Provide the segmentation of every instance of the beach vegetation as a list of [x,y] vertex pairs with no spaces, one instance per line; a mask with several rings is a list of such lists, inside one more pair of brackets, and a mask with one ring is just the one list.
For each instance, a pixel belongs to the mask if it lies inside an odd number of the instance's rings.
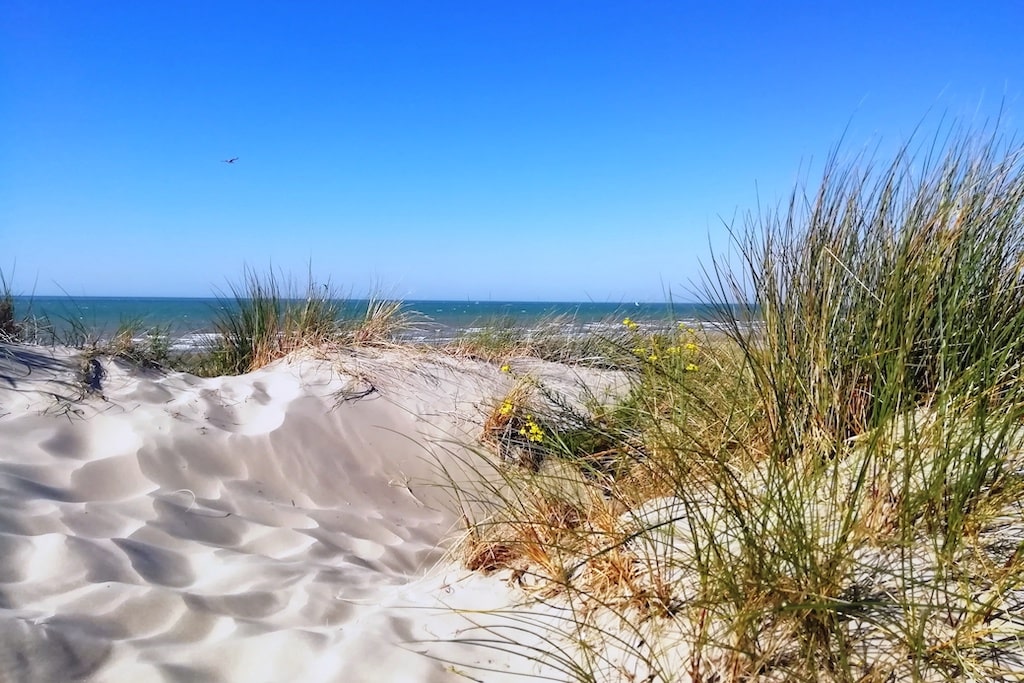
[[246,267],[241,283],[229,283],[229,294],[219,297],[218,308],[207,347],[185,359],[182,367],[196,374],[208,376],[240,374],[253,371],[297,351],[304,350],[322,353],[348,346],[391,344],[416,322],[402,301],[374,292],[363,302],[340,295],[329,283],[318,282],[310,272],[299,286],[290,278],[271,271],[262,272]]
[[374,292],[364,301],[341,296],[327,283],[319,283],[310,274],[300,286],[291,277],[269,270],[265,273],[246,267],[240,283],[229,283],[227,294],[219,293],[211,330],[201,337],[205,341],[197,348],[175,349],[170,325],[150,325],[142,317],[122,319],[113,331],[90,320],[88,313],[71,298],[65,305],[67,311],[56,320],[15,315],[15,298],[7,280],[0,271],[0,340],[57,345],[83,350],[86,363],[101,356],[117,358],[141,367],[184,371],[203,376],[233,375],[252,371],[301,349],[327,351],[344,346],[393,344],[416,322],[402,301]]
[[622,360],[621,348],[625,335],[612,316],[603,322],[583,325],[571,315],[547,315],[539,320],[527,323],[513,316],[500,316],[481,321],[442,345],[443,350],[458,357],[472,358],[505,366],[513,358],[530,358],[565,364],[611,368],[617,366]]
[[16,313],[15,307],[16,301],[11,284],[0,270],[0,341],[37,345],[59,345],[83,351],[84,364],[99,356],[115,357],[141,367],[166,366],[172,362],[170,326],[147,326],[143,318],[123,318],[113,333],[89,322],[86,313],[70,297],[65,314],[53,320],[47,314],[33,315],[33,296],[20,298],[25,310]]
[[169,369],[176,366],[180,359],[171,352],[171,336],[169,327],[148,326],[142,318],[123,318],[112,333],[107,333],[85,323],[82,316],[66,316],[58,328],[51,327],[50,334],[56,344],[79,350],[78,361],[79,382],[88,394],[102,395],[102,382],[106,375],[101,358],[116,359],[137,368],[149,370]]
[[36,330],[45,330],[49,338],[49,343],[80,350],[83,366],[88,366],[92,360],[102,356],[119,359],[137,367],[152,369],[173,367],[178,360],[171,350],[172,339],[170,325],[151,325],[142,317],[123,317],[112,331],[91,323],[84,311],[77,307],[72,300],[70,311],[63,315],[54,323],[47,319],[42,322],[36,321]]
[[416,327],[417,323],[416,316],[409,310],[401,299],[385,295],[380,287],[371,292],[365,303],[365,309],[362,315],[353,315],[344,327],[350,342],[359,345],[386,345],[395,343],[401,335]]
[[[33,313],[33,296],[21,297],[16,298],[13,287],[14,273],[9,276],[0,268],[0,342],[15,343],[39,343],[44,339],[49,338],[52,327],[47,318],[38,316]],[[23,310],[18,310],[19,305]]]
[[207,347],[191,359],[191,371],[206,376],[243,374],[260,368],[299,349],[319,347],[335,343],[339,339],[341,314],[329,284],[318,283],[311,274],[302,287],[296,287],[293,281],[270,270],[263,273],[246,266],[241,282],[228,284],[228,293],[220,296],[213,324],[214,330]]
[[16,320],[14,302],[14,298],[11,286],[2,270],[0,270],[0,339],[7,340],[13,340],[17,338],[19,330]]
[[[1024,672],[1024,513],[1024,367],[1024,150],[997,137],[952,130],[921,145],[909,142],[890,160],[832,154],[816,186],[798,186],[784,204],[755,212],[730,228],[736,252],[712,259],[701,293],[721,313],[713,329],[650,330],[628,317],[620,321],[631,386],[611,403],[557,400],[535,380],[522,379],[494,404],[480,439],[486,450],[525,453],[528,457],[471,460],[487,486],[476,505],[466,505],[463,556],[470,569],[508,572],[528,601],[560,610],[555,622],[515,611],[520,628],[548,628],[551,648],[524,650],[523,655],[555,667],[571,680],[720,681],[1018,680]],[[515,630],[484,629],[465,640],[514,650]],[[543,438],[530,441],[531,421]]]

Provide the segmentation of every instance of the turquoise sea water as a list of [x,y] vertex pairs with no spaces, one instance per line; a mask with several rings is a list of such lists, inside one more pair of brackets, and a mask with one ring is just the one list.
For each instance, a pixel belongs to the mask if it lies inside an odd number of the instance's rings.
[[[448,301],[408,300],[404,302],[405,310],[411,314],[416,324],[404,335],[410,339],[425,341],[442,341],[465,331],[496,323],[533,328],[556,317],[568,328],[586,331],[598,330],[605,326],[617,324],[625,317],[655,325],[669,325],[679,322],[694,322],[712,319],[713,311],[702,304],[559,302]],[[79,322],[100,335],[112,334],[123,321],[141,321],[145,328],[168,328],[177,346],[188,346],[213,331],[213,319],[232,302],[212,298],[67,297],[37,296],[14,298],[18,318],[31,317],[45,321],[59,332],[69,327],[72,320]],[[366,309],[367,301],[350,300],[342,303],[346,314],[361,315]]]

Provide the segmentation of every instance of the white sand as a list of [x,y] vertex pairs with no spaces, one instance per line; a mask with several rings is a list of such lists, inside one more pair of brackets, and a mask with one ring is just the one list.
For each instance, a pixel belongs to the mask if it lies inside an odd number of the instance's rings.
[[[0,346],[0,679],[14,681],[433,681],[504,680],[503,672],[540,675],[526,659],[449,640],[472,633],[463,610],[509,608],[518,598],[502,580],[467,573],[445,555],[446,544],[461,528],[438,463],[459,479],[460,446],[478,437],[481,414],[511,381],[493,366],[406,351],[346,352],[339,359],[290,358],[246,376],[204,379],[178,373],[144,372],[105,358],[101,392],[84,392],[79,361],[71,351]],[[544,646],[542,636],[518,635],[523,644]],[[497,616],[468,615],[485,625],[497,624]]]

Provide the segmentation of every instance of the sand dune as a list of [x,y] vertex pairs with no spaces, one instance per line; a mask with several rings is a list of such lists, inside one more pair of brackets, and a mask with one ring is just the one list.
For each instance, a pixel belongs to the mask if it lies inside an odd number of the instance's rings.
[[105,358],[92,392],[82,382],[82,361],[73,351],[8,345],[0,350],[0,674],[10,681],[466,681],[460,673],[483,667],[479,680],[502,680],[501,672],[530,672],[525,660],[449,641],[471,626],[459,611],[509,607],[517,598],[501,580],[469,574],[446,557],[446,542],[460,530],[439,466],[477,436],[483,406],[506,389],[510,380],[492,366],[403,350],[346,352],[341,358],[292,357],[245,376],[204,379],[182,374],[144,371]]

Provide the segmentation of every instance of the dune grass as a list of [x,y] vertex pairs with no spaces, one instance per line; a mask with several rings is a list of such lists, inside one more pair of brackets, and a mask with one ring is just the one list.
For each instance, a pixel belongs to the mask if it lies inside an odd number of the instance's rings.
[[185,360],[183,367],[197,374],[209,376],[251,372],[300,349],[330,350],[346,345],[367,345],[393,343],[399,333],[413,323],[401,301],[374,294],[368,299],[364,310],[358,311],[351,300],[338,295],[329,283],[319,283],[310,274],[301,286],[271,270],[263,274],[247,267],[241,283],[229,285],[230,294],[221,298],[209,347]]
[[320,285],[310,277],[301,290],[291,282],[284,281],[271,270],[264,274],[246,267],[241,284],[229,283],[229,293],[220,297],[210,346],[193,359],[193,371],[202,375],[241,374],[255,370],[298,349],[330,343],[338,337],[340,315],[329,287]]
[[513,316],[505,316],[484,320],[472,328],[462,333],[442,347],[446,352],[459,357],[473,358],[501,365],[513,359],[526,357],[554,362],[595,367],[617,367],[629,354],[622,353],[628,334],[617,326],[617,320],[609,319],[588,329],[571,315],[551,315],[526,325]]
[[908,145],[887,165],[870,158],[830,158],[817,189],[794,192],[786,204],[751,216],[733,233],[742,269],[722,255],[713,261],[703,295],[710,302],[742,302],[721,308],[720,334],[712,337],[697,331],[649,332],[629,319],[622,322],[632,337],[632,388],[613,405],[558,406],[527,380],[496,402],[481,439],[486,448],[529,457],[474,461],[498,509],[470,519],[464,553],[468,566],[484,571],[507,570],[531,595],[559,599],[570,615],[551,637],[576,648],[571,663],[560,645],[556,664],[570,680],[871,680],[1018,680],[1024,671],[1024,465],[1024,385],[1020,381],[1024,334],[1024,172],[1021,149],[996,138],[955,132],[915,155]]
[[36,345],[60,345],[83,350],[83,364],[98,356],[116,357],[142,367],[154,367],[168,365],[173,359],[170,350],[170,329],[165,327],[147,326],[142,318],[126,318],[121,320],[116,329],[111,332],[89,323],[83,310],[71,299],[72,311],[61,316],[56,324],[47,314],[33,315],[33,296],[23,298],[24,310],[16,311],[12,284],[0,269],[0,341]]
[[374,293],[363,303],[338,295],[329,285],[316,282],[310,274],[301,286],[285,275],[245,268],[240,282],[228,284],[228,294],[219,294],[211,333],[204,347],[185,351],[172,350],[171,328],[148,325],[143,318],[122,319],[113,331],[90,323],[84,312],[72,301],[73,312],[60,318],[58,323],[17,314],[10,283],[0,271],[0,341],[58,345],[83,350],[83,364],[99,356],[114,357],[141,367],[180,370],[203,376],[235,375],[253,371],[300,349],[318,349],[324,351],[352,345],[375,345],[395,343],[401,333],[416,324],[402,302]]
[[11,286],[2,270],[0,270],[0,339],[11,340],[16,339],[20,331],[17,322],[13,294]]
[[13,343],[36,344],[52,343],[54,339],[54,327],[46,316],[35,315],[33,307],[34,296],[30,295],[23,297],[19,296],[20,302],[16,300],[13,287],[15,273],[6,274],[0,268],[0,342]]
[[360,345],[389,345],[397,342],[401,334],[415,328],[417,324],[414,314],[408,311],[403,301],[380,293],[380,288],[371,292],[365,303],[365,308],[361,314],[355,313],[342,325],[349,343]]
[[113,331],[102,329],[98,326],[89,324],[83,315],[67,315],[62,318],[59,327],[47,321],[45,327],[49,334],[51,343],[82,350],[83,363],[101,356],[117,358],[142,368],[171,367],[178,360],[171,351],[170,328],[148,325],[143,318],[122,318]]

